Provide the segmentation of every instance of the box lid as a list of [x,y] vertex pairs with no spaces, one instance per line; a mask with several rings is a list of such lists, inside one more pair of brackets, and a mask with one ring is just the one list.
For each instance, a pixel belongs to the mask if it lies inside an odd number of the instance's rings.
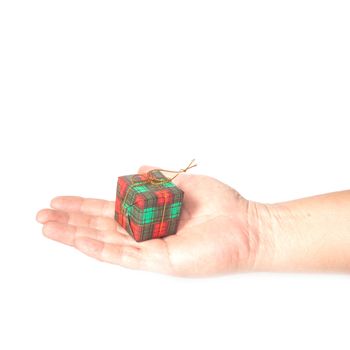
[[[118,184],[117,195],[122,201],[125,207],[141,204],[137,202],[143,201],[142,206],[143,208],[152,207],[156,207],[160,197],[166,197],[172,201],[170,202],[181,202],[185,193],[171,181],[160,183],[148,182],[146,174],[134,174],[132,175],[126,175],[118,178]],[[160,170],[154,170],[152,173],[152,178],[162,180],[166,180],[167,178]]]

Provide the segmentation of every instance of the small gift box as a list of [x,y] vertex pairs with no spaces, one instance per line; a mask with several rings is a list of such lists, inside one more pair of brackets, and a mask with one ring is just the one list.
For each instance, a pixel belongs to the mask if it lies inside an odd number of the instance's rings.
[[[144,174],[122,176],[118,178],[117,190],[115,206],[115,219],[137,242],[168,236],[176,233],[178,225],[182,207],[184,192],[162,173],[160,169],[156,169]],[[186,171],[188,169],[179,171]]]

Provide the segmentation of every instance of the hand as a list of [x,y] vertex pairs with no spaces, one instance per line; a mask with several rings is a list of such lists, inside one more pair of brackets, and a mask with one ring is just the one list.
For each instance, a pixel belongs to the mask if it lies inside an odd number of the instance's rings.
[[[97,259],[129,268],[147,270],[180,276],[208,276],[253,269],[258,258],[259,238],[250,221],[254,216],[253,204],[245,199],[230,187],[215,179],[206,176],[185,174],[180,174],[173,182],[185,192],[183,207],[177,234],[158,239],[154,239],[138,243],[114,220],[114,201],[110,201],[67,196],[54,198],[51,202],[52,209],[44,209],[38,212],[37,219],[43,226],[43,234],[51,239],[73,246],[82,252]],[[139,173],[143,173],[153,168],[144,166],[140,168]]]

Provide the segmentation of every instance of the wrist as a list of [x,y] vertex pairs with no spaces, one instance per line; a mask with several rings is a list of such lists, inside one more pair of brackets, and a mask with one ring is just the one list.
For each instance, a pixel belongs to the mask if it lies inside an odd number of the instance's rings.
[[255,237],[257,244],[254,253],[254,262],[251,267],[251,271],[271,271],[274,263],[276,252],[276,244],[275,233],[277,224],[276,219],[275,209],[273,205],[265,204],[252,201],[249,201],[248,208],[248,231],[249,237]]
[[[255,230],[259,241],[254,271],[288,271],[298,272],[302,271],[306,272],[319,271],[349,270],[349,254],[344,254],[344,243],[349,242],[349,240],[340,239],[332,234],[333,225],[330,226],[327,218],[328,210],[324,211],[323,215],[311,213],[309,209],[306,209],[300,201],[293,201],[291,202],[271,204],[254,203],[251,207],[251,230]],[[323,219],[322,223],[318,222]]]
[[258,240],[255,262],[251,270],[260,271],[337,271],[346,272],[350,271],[350,223],[349,219],[350,197],[350,191],[333,193],[295,200],[287,202],[274,204],[266,204],[250,202],[248,213],[248,232],[255,235]]
[[259,241],[255,262],[253,269],[255,271],[303,271],[308,264],[308,253],[311,245],[310,238],[306,238],[301,235],[299,224],[304,220],[302,211],[295,210],[297,208],[291,209],[287,204],[267,204],[254,202],[249,205],[249,223],[250,232],[254,232]]

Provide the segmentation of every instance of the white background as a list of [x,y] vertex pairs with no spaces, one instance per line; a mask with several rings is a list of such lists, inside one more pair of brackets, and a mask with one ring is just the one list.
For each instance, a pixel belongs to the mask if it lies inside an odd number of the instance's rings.
[[348,275],[243,274],[207,279],[182,279],[126,269],[92,260],[75,250],[44,238],[34,216],[56,195],[78,195],[114,199],[117,176],[135,172],[142,163],[178,170],[195,157],[199,165],[193,172],[212,175],[232,185],[247,198],[264,202],[274,202],[349,188],[350,46],[350,10],[348,1],[148,1],[31,1],[1,0],[0,5],[0,141],[1,163],[0,202],[1,212],[0,261],[0,348],[5,349],[289,349],[349,349],[350,284]]

